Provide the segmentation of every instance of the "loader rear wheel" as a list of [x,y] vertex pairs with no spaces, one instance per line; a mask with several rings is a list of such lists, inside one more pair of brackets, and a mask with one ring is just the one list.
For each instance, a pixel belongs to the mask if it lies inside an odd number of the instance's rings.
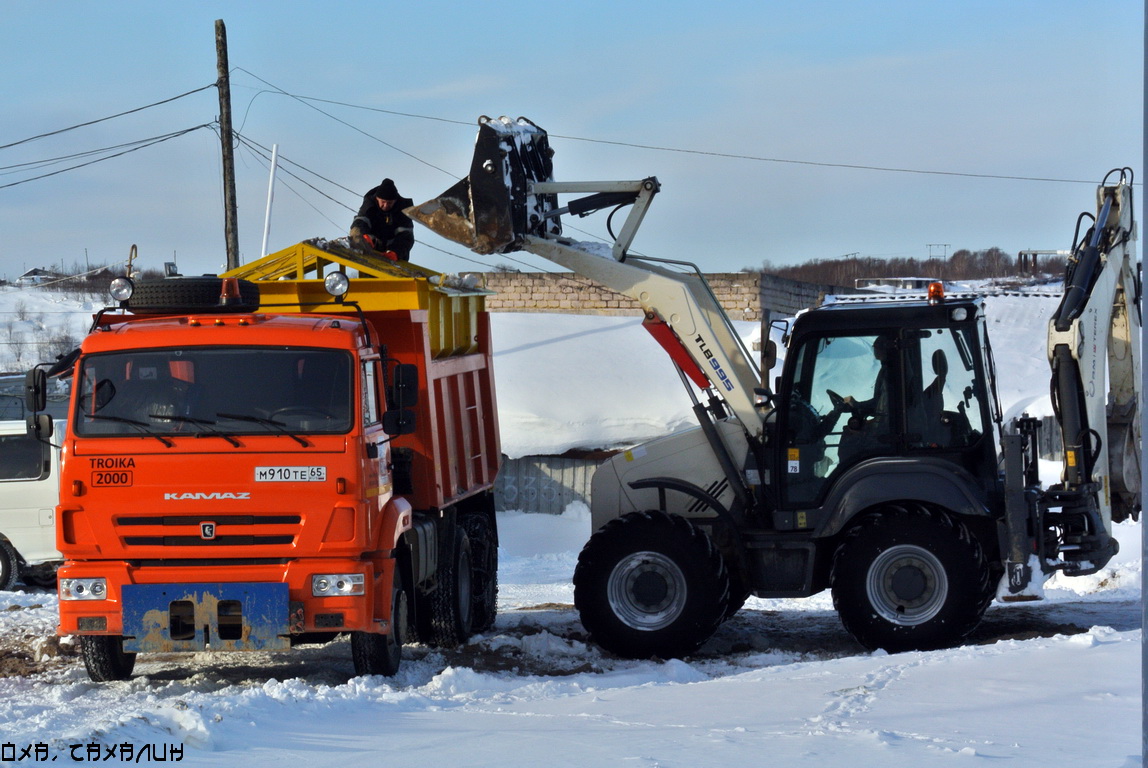
[[401,567],[396,563],[392,587],[392,608],[391,625],[389,635],[362,631],[351,632],[352,657],[356,675],[380,675],[390,677],[396,674],[400,666],[403,643],[405,639],[408,622],[408,597],[403,585]]
[[81,652],[89,678],[95,682],[108,682],[128,679],[133,671],[137,654],[125,652],[123,648],[123,637],[119,635],[84,635],[80,637]]
[[496,537],[490,520],[486,515],[479,513],[468,513],[461,516],[460,524],[465,531],[471,547],[472,563],[472,583],[471,594],[472,632],[484,632],[493,626],[496,615],[498,585],[497,581],[498,553]]
[[995,594],[990,571],[979,542],[961,522],[942,512],[920,508],[891,507],[865,517],[848,532],[835,554],[830,578],[834,605],[845,628],[865,647],[893,652],[934,649],[958,643],[976,627]]
[[247,280],[238,280],[240,298],[235,304],[219,305],[223,279],[215,276],[192,276],[151,280],[144,280],[136,283],[132,296],[128,301],[128,307],[133,313],[140,314],[214,312],[226,313],[251,312],[258,309],[260,301],[258,284]]
[[591,537],[580,554],[574,575],[574,600],[583,624],[593,640],[611,653],[630,658],[677,658],[693,653],[712,635],[726,615],[730,580],[720,553],[706,534],[680,516],[657,511],[627,514],[610,522]]
[[455,529],[454,537],[446,537],[439,554],[438,588],[429,596],[429,623],[426,642],[432,646],[442,648],[453,648],[466,641],[472,634],[472,565],[470,541],[464,530],[460,527]]

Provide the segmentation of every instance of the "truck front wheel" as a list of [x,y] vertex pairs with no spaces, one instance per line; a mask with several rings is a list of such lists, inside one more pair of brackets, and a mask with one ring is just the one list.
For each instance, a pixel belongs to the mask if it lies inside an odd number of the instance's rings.
[[123,648],[123,637],[119,635],[84,635],[80,637],[81,653],[90,679],[95,682],[107,682],[127,679],[131,676],[136,660],[136,653],[126,653]]
[[408,597],[403,585],[401,567],[396,562],[392,588],[392,609],[390,633],[386,634],[362,631],[351,632],[352,657],[356,675],[380,675],[390,677],[396,674],[400,666],[403,642],[406,634],[408,618]]
[[693,653],[713,634],[725,616],[730,581],[720,553],[706,534],[681,517],[657,511],[630,513],[612,521],[591,537],[580,554],[574,575],[574,600],[583,624],[593,640],[610,652],[629,658],[675,658]]
[[982,548],[966,526],[946,513],[919,508],[892,507],[866,516],[848,532],[834,557],[830,579],[834,605],[845,628],[866,648],[896,652],[933,649],[957,643],[977,626],[993,597],[993,587]]

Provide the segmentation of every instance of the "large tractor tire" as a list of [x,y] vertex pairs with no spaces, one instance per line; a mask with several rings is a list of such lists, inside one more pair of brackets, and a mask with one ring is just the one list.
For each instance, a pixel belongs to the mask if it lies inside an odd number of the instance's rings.
[[123,637],[119,635],[84,635],[80,638],[81,652],[89,678],[95,682],[108,682],[127,679],[131,676],[136,660],[136,654],[125,652],[123,648]]
[[957,644],[977,626],[996,592],[981,545],[964,524],[946,513],[928,509],[893,506],[865,516],[849,530],[834,555],[830,579],[834,606],[845,628],[866,648],[896,652],[933,649]]
[[727,614],[729,579],[722,556],[707,535],[682,517],[659,511],[630,513],[612,521],[592,536],[579,555],[574,577],[574,602],[590,638],[611,653],[630,658],[678,658],[694,653],[713,633]]
[[259,288],[254,281],[238,280],[240,294],[238,302],[220,306],[223,279],[215,276],[192,276],[140,281],[135,285],[133,293],[128,302],[128,308],[135,314],[155,314],[230,313],[252,312],[258,309],[260,301]]
[[400,667],[403,644],[406,636],[409,616],[408,595],[404,588],[401,566],[396,562],[392,588],[392,607],[391,626],[389,634],[383,634],[361,631],[355,631],[351,633],[352,658],[356,675],[380,675],[390,677],[395,675]]
[[463,513],[460,519],[460,525],[465,532],[470,544],[472,569],[471,592],[471,620],[473,632],[485,632],[493,626],[496,617],[498,584],[497,578],[498,562],[497,540],[491,519],[487,515],[480,513]]

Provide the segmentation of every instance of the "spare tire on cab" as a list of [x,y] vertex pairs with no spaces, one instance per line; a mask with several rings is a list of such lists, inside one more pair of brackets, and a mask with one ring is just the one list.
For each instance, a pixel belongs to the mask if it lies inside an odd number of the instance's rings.
[[135,283],[132,295],[127,301],[127,308],[137,314],[243,313],[258,310],[260,302],[259,288],[255,282],[239,279],[232,279],[238,286],[238,295],[226,303],[220,303],[225,279],[210,275],[144,280]]

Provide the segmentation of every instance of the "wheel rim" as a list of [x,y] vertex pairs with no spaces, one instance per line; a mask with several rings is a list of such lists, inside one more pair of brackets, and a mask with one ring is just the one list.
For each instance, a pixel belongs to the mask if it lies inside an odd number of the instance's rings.
[[615,615],[628,626],[639,630],[652,631],[662,629],[673,623],[681,614],[686,603],[687,587],[685,578],[681,570],[673,560],[657,552],[639,552],[624,558],[613,570],[608,581],[608,601]]
[[891,623],[904,626],[916,626],[931,620],[940,612],[947,597],[948,589],[947,575],[941,561],[927,550],[915,545],[898,545],[885,550],[874,561],[869,569],[866,586],[868,598],[875,612],[882,618]]

